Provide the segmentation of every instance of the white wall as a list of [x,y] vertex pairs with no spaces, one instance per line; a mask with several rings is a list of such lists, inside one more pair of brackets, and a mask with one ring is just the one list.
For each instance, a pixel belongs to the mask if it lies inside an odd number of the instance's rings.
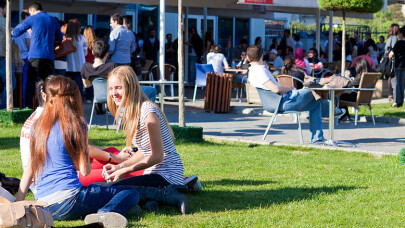
[[260,36],[262,39],[262,48],[266,48],[264,47],[265,43],[265,19],[261,19],[251,18],[250,21],[250,31],[249,35],[250,45],[253,45],[256,38],[256,37]]

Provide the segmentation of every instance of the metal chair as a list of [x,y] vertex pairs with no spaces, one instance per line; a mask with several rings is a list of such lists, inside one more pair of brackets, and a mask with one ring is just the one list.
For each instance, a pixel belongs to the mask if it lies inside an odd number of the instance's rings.
[[[174,81],[174,75],[176,71],[176,67],[172,65],[168,64],[165,64],[165,80],[172,81]],[[159,65],[156,65],[152,67],[149,74],[149,80],[151,81],[156,80],[160,80]],[[171,92],[171,96],[174,97],[174,85],[172,84],[166,84],[163,86],[170,86]],[[154,88],[156,84],[153,84],[153,86]],[[155,75],[156,77],[153,76]]]
[[264,134],[263,139],[264,141],[266,137],[271,127],[271,126],[276,119],[278,114],[295,114],[298,125],[298,130],[300,139],[300,143],[303,144],[304,142],[303,140],[301,124],[300,119],[301,112],[297,111],[280,111],[280,107],[282,96],[282,95],[274,93],[273,92],[269,90],[265,90],[260,88],[256,88],[258,92],[262,105],[264,109],[265,110],[271,113],[273,113],[273,115]]
[[205,87],[206,85],[207,77],[207,73],[214,72],[214,70],[212,64],[200,64],[196,63],[195,68],[196,66],[196,78],[194,92],[193,98],[193,102],[195,102],[197,87]]
[[106,116],[106,126],[108,131],[108,126],[107,97],[107,79],[102,77],[96,77],[92,82],[94,90],[94,95],[92,109],[89,124],[89,129],[90,131],[91,127],[95,106],[96,103],[104,103],[106,111],[105,118]]
[[[375,119],[373,114],[371,105],[371,101],[373,94],[374,91],[361,91],[361,90],[357,92],[357,97],[355,102],[342,100],[339,101],[339,105],[342,106],[350,106],[354,108],[355,110],[355,126],[357,126],[358,116],[358,111],[360,106],[364,105],[368,107],[373,121],[374,126],[375,124]],[[378,80],[381,76],[381,73],[369,72],[367,73],[362,73],[360,81],[359,88],[375,88],[375,86]]]

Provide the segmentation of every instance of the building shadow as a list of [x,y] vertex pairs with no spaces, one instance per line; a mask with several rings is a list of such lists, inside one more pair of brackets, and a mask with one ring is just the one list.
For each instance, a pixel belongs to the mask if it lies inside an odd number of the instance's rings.
[[352,186],[339,186],[331,187],[325,186],[323,187],[289,187],[277,189],[265,190],[236,190],[232,191],[221,190],[203,191],[188,198],[190,207],[190,213],[203,211],[216,212],[231,210],[242,210],[255,208],[268,207],[275,204],[282,204],[294,201],[301,201],[315,198],[323,194],[333,194],[342,191],[349,191],[361,188],[360,187]]

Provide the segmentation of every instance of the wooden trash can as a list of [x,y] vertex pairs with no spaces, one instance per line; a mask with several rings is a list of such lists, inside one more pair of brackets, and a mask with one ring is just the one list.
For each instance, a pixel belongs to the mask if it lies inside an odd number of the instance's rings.
[[220,75],[213,73],[207,73],[207,79],[205,99],[205,103],[204,110],[207,112],[213,111],[216,113],[225,113],[229,112],[230,108],[231,97],[232,85],[232,79],[233,75],[225,73]]

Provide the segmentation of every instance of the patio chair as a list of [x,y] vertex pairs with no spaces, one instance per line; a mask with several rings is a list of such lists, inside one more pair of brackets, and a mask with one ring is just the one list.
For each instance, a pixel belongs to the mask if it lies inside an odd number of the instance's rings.
[[146,80],[146,79],[149,75],[149,70],[151,66],[153,63],[153,61],[151,60],[147,60],[146,59],[145,64],[142,70],[142,75],[141,80]]
[[[340,106],[350,106],[354,108],[355,110],[355,126],[357,126],[358,116],[358,111],[360,106],[364,105],[368,107],[373,121],[374,126],[375,124],[375,119],[373,114],[371,105],[371,101],[373,94],[374,91],[358,91],[356,101],[354,102],[342,100],[339,101]],[[362,73],[360,81],[359,88],[375,88],[376,84],[378,80],[381,76],[381,73],[369,72],[367,73]]]
[[[168,64],[165,64],[165,80],[170,81],[174,81],[174,75],[176,71],[176,67],[172,65]],[[152,67],[149,74],[149,80],[152,81],[156,80],[160,80],[159,67],[159,65],[156,65]],[[163,86],[170,86],[171,92],[171,96],[174,97],[174,85],[172,84],[166,84]],[[153,86],[154,88],[156,84],[153,84]]]
[[106,116],[106,126],[108,130],[108,123],[107,94],[107,79],[102,77],[96,77],[92,82],[94,90],[94,95],[92,109],[89,124],[89,129],[90,131],[94,112],[94,111],[96,103],[104,103],[106,111],[105,118]]
[[276,119],[278,114],[295,114],[298,125],[298,130],[300,139],[300,143],[303,144],[304,143],[302,133],[300,118],[301,112],[297,111],[281,111],[279,110],[282,97],[282,95],[274,93],[273,92],[269,90],[265,90],[260,88],[256,88],[258,92],[263,108],[267,111],[273,113],[273,115],[268,125],[263,137],[264,141],[266,137],[271,127],[271,126]]
[[195,102],[196,95],[197,91],[197,87],[205,87],[207,82],[207,73],[214,72],[214,70],[212,64],[200,64],[196,63],[196,78],[194,91],[193,98],[193,102]]
[[284,87],[290,88],[291,87],[295,87],[294,80],[295,80],[303,84],[304,82],[300,79],[293,76],[287,75],[278,75],[276,78],[279,83]]

